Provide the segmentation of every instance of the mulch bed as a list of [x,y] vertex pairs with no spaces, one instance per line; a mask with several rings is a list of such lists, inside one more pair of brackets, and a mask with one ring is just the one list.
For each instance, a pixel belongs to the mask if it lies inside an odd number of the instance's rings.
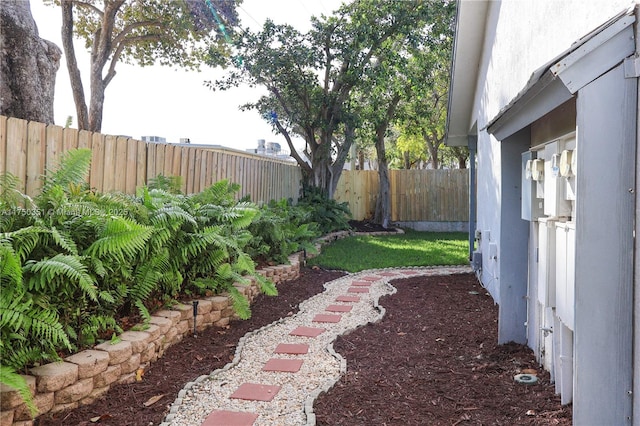
[[[379,324],[362,327],[337,341],[334,348],[348,359],[348,373],[327,393],[322,395],[315,405],[319,425],[425,425],[491,424],[496,425],[531,424],[571,425],[571,407],[562,407],[547,374],[539,369],[529,349],[519,345],[496,346],[496,307],[471,274],[450,277],[416,278],[394,281],[399,290],[397,294],[380,299],[387,313]],[[304,269],[301,278],[278,286],[280,295],[276,297],[259,296],[252,306],[252,318],[246,321],[234,321],[229,328],[211,328],[170,348],[163,357],[148,368],[141,382],[113,387],[102,400],[72,411],[38,417],[36,425],[115,425],[146,426],[161,423],[184,384],[224,366],[233,358],[238,340],[248,332],[296,312],[298,304],[323,290],[323,284],[344,275],[340,272]],[[512,377],[524,368],[535,368],[541,381],[536,385],[516,385]],[[148,408],[145,402],[158,395],[164,395]]]
[[[387,311],[381,322],[364,326],[347,335],[339,337],[333,347],[347,360],[347,372],[331,390],[319,398],[313,407],[320,425],[571,425],[572,406],[562,406],[547,373],[539,368],[530,349],[518,344],[496,345],[497,325],[497,307],[472,274],[413,278],[393,281],[398,290],[397,294],[381,298],[380,303]],[[526,369],[536,370],[539,381],[536,385],[515,383],[514,376]]]

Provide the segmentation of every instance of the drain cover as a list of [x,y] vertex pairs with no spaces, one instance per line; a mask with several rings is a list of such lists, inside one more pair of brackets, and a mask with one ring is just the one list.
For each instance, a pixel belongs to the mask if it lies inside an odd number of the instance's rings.
[[514,376],[514,380],[518,383],[523,384],[534,384],[538,382],[537,376],[530,374],[519,374]]

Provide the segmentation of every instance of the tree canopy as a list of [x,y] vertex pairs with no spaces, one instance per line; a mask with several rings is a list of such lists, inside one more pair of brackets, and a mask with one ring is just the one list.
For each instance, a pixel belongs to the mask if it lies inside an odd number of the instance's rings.
[[[175,65],[196,70],[214,50],[219,55],[225,53],[227,46],[225,39],[238,22],[236,8],[240,0],[177,0],[173,1],[155,0],[47,0],[49,4],[60,6],[62,17],[62,40],[76,108],[79,129],[101,131],[105,90],[116,74],[116,64],[123,62],[146,66],[154,64]],[[78,67],[73,40],[74,36],[84,40],[85,47],[90,50],[90,100],[88,104],[80,71]]]
[[[222,90],[244,83],[255,86],[264,86],[269,93],[243,108],[258,110],[286,140],[292,155],[301,166],[307,185],[321,188],[329,197],[333,193],[351,146],[354,142],[356,128],[361,124],[358,107],[357,93],[365,93],[369,89],[362,84],[366,75],[389,60],[395,43],[398,47],[412,42],[427,30],[432,20],[448,2],[437,0],[422,1],[414,0],[356,0],[341,7],[331,15],[312,19],[312,29],[303,34],[289,25],[277,25],[268,20],[259,32],[244,31],[235,44],[234,60],[225,60],[215,55],[210,56],[210,64],[224,64],[232,67],[224,79],[208,83],[213,89]],[[292,135],[300,135],[305,140],[305,148],[299,153],[293,143]]]

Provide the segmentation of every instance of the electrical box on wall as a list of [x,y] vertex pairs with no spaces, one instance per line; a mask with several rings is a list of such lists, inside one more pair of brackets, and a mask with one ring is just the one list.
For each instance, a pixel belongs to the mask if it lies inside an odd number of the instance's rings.
[[544,172],[544,206],[543,211],[545,215],[556,217],[563,217],[571,215],[571,204],[565,195],[566,190],[565,186],[566,182],[560,175],[561,154],[566,142],[558,140],[545,145],[543,153],[545,159]]
[[539,175],[544,172],[539,165],[544,163],[536,162],[536,152],[528,151],[521,154],[522,160],[522,165],[521,186],[522,190],[521,199],[521,219],[531,221],[537,220],[543,213],[543,206],[544,200],[537,197],[537,192],[538,181],[533,179],[534,175],[538,178],[543,177]]

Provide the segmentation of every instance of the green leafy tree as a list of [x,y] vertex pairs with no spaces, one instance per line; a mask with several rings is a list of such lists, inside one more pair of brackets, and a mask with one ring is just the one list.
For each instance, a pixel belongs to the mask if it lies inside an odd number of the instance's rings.
[[422,137],[418,135],[405,133],[401,133],[396,142],[397,153],[400,157],[402,167],[400,168],[407,169],[415,168],[416,165],[427,160],[426,146]]
[[424,47],[414,54],[406,72],[412,84],[412,96],[407,98],[399,125],[403,135],[408,138],[421,137],[426,147],[428,160],[434,170],[440,167],[441,154],[440,150],[444,141],[450,68],[450,63],[453,35],[453,29],[454,5],[450,3],[441,9],[441,13],[430,28],[431,35]]
[[[372,59],[376,57],[387,41],[391,39],[401,42],[423,26],[430,13],[426,2],[401,0],[358,0],[342,6],[330,17],[312,18],[312,29],[304,35],[289,25],[277,25],[268,20],[258,34],[246,30],[237,43],[236,60],[225,62],[234,66],[225,79],[209,83],[212,88],[222,90],[244,83],[265,87],[269,93],[253,103],[243,106],[258,110],[286,140],[292,155],[301,166],[307,187],[319,187],[327,196],[332,196],[351,146],[354,142],[357,122],[352,106],[354,88],[361,84],[363,75],[373,66]],[[291,138],[295,133],[305,139],[305,148],[299,153]],[[211,63],[220,63],[219,57],[211,57]]]
[[367,69],[362,77],[361,84],[355,89],[358,94],[358,112],[361,125],[369,130],[376,149],[379,177],[379,190],[374,217],[374,221],[385,227],[389,225],[391,211],[390,200],[389,162],[386,150],[387,136],[394,122],[402,120],[420,121],[421,117],[414,116],[416,112],[425,114],[432,111],[429,107],[416,111],[410,107],[419,99],[425,101],[423,94],[429,92],[434,83],[430,75],[437,74],[433,69],[438,67],[438,61],[443,60],[441,52],[447,52],[451,38],[454,6],[453,2],[439,1],[426,1],[419,4],[425,11],[422,19],[414,29],[406,34],[388,38],[382,44],[373,61],[373,66]]
[[[105,90],[116,74],[116,65],[121,61],[146,66],[158,63],[162,65],[175,65],[197,70],[205,55],[214,50],[220,54],[226,50],[225,37],[230,26],[237,24],[236,6],[240,0],[177,0],[173,1],[153,0],[46,0],[61,7],[62,17],[62,41],[75,104],[79,129],[101,131]],[[73,43],[74,35],[85,41],[85,47],[91,51],[89,87],[90,95],[88,103]]]

